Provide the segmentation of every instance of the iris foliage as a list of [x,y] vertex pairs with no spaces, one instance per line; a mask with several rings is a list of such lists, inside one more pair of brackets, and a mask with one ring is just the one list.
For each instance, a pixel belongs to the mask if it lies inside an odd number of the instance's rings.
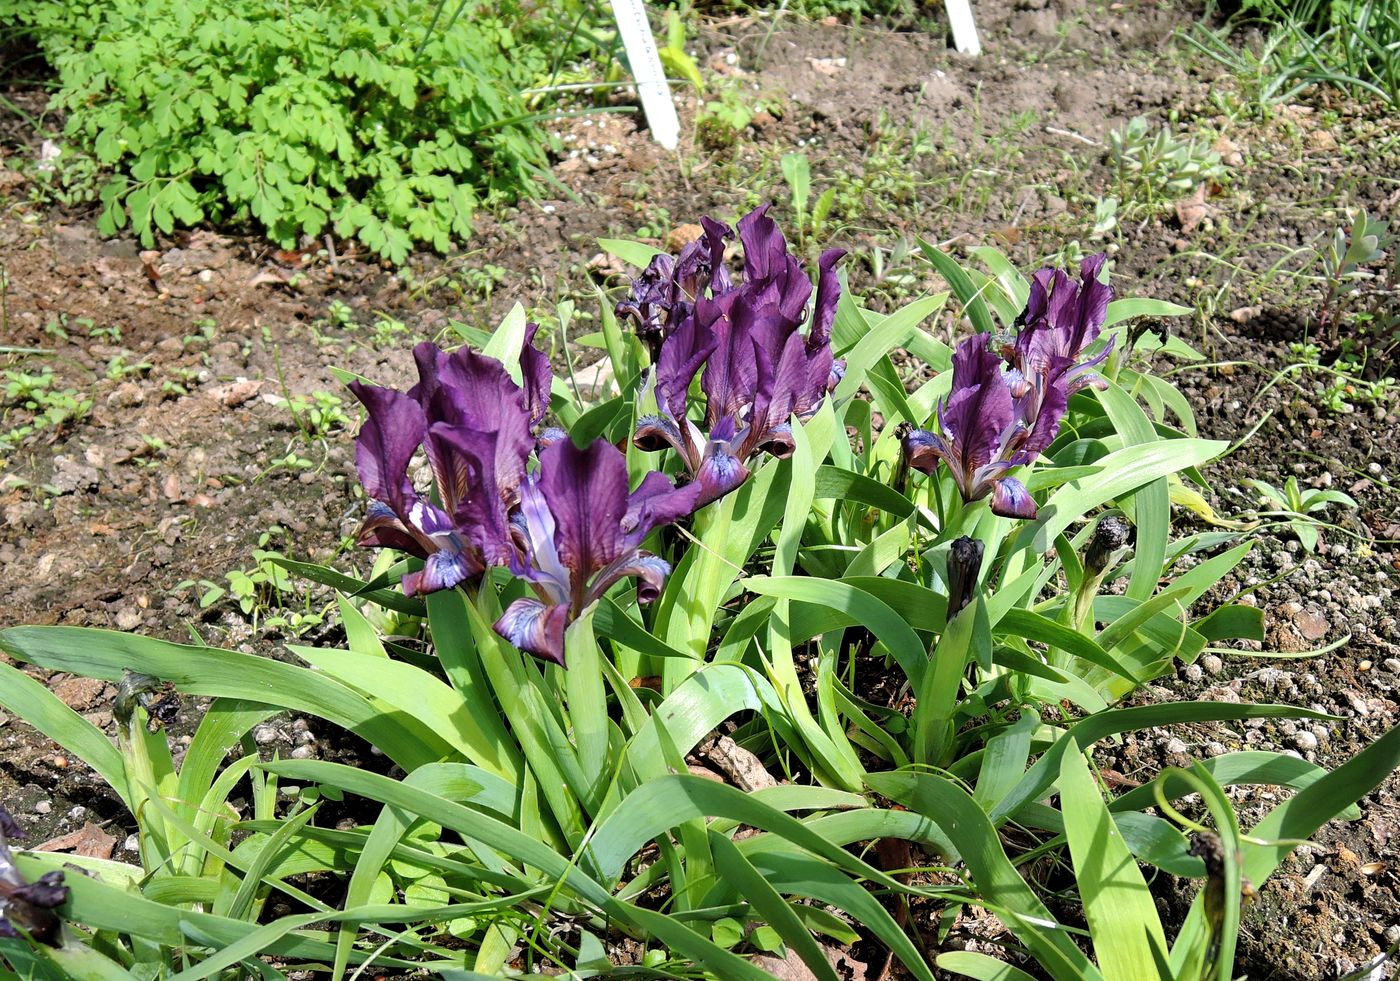
[[[551,372],[518,308],[479,351],[419,347],[417,382],[351,386],[368,410],[356,457],[370,504],[360,542],[381,549],[369,580],[290,561],[289,569],[338,590],[345,647],[287,646],[287,661],[75,627],[15,627],[0,632],[0,647],[19,662],[122,683],[117,747],[18,668],[0,665],[0,702],[89,763],[138,819],[142,867],[79,859],[54,945],[0,940],[0,953],[27,976],[280,976],[297,967],[324,964],[332,976],[420,967],[456,978],[534,971],[766,979],[745,953],[782,946],[821,979],[836,979],[827,949],[865,939],[892,953],[911,976],[1027,977],[983,952],[927,950],[961,907],[983,905],[1004,923],[1006,955],[1056,979],[1230,978],[1243,877],[1261,885],[1293,846],[1375,787],[1400,759],[1400,737],[1391,732],[1334,773],[1282,753],[1230,752],[1116,794],[1095,777],[1094,746],[1138,728],[1262,717],[1320,718],[1305,708],[1197,701],[1121,706],[1124,697],[1218,644],[1263,635],[1259,610],[1230,601],[1203,611],[1200,601],[1249,550],[1224,532],[1171,533],[1171,504],[1226,447],[1198,437],[1187,401],[1138,352],[1191,350],[1127,330],[1134,318],[1185,313],[1160,301],[1112,298],[1101,257],[1026,278],[993,249],[966,267],[926,245],[972,330],[952,348],[928,329],[950,295],[926,296],[888,315],[861,306],[832,251],[807,271],[762,209],[730,228],[715,221],[678,257],[619,242],[611,246],[644,269],[619,308],[600,311],[614,387],[587,403]],[[318,717],[373,744],[389,765],[260,757],[249,730],[282,710]],[[748,791],[690,774],[688,758],[717,729],[786,779]],[[159,685],[214,700],[179,766],[151,717]],[[1169,938],[1146,884],[1157,873],[1210,879],[1183,926]],[[1067,854],[1087,928],[1058,920],[1033,858]],[[1259,782],[1297,790],[1245,834],[1224,788]],[[21,851],[13,861],[27,883],[63,867],[66,858]],[[1198,793],[1208,817],[1186,818],[1170,802]],[[410,479],[420,452],[435,474],[432,489]],[[630,936],[633,967],[616,966]]]

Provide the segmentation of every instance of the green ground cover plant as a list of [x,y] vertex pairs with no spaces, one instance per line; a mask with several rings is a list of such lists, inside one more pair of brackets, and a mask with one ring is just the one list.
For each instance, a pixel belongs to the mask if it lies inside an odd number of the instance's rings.
[[[1095,776],[1095,745],[1141,728],[1203,721],[1326,716],[1291,706],[1199,701],[1122,705],[1152,680],[1230,641],[1262,639],[1262,613],[1244,602],[1200,603],[1252,547],[1235,531],[1172,531],[1172,500],[1227,448],[1198,436],[1189,404],[1148,355],[1195,356],[1184,344],[1129,330],[1134,321],[1189,312],[1150,298],[1113,298],[1103,254],[1025,276],[994,248],[975,248],[965,263],[923,242],[921,253],[950,287],[883,315],[864,306],[842,274],[840,250],[820,253],[814,279],[761,208],[731,227],[706,217],[703,237],[674,256],[631,242],[602,243],[640,271],[621,304],[601,303],[597,333],[576,340],[605,350],[611,387],[587,398],[550,368],[520,307],[492,332],[463,326],[460,350],[419,345],[415,380],[344,378],[366,409],[356,462],[369,503],[359,543],[381,549],[368,576],[275,557],[278,568],[336,590],[344,646],[286,645],[286,660],[79,627],[15,627],[0,631],[0,648],[19,663],[118,682],[118,746],[17,666],[0,665],[0,703],[88,763],[129,810],[139,830],[141,867],[112,862],[21,851],[0,837],[2,957],[23,977],[278,977],[313,968],[337,978],[416,967],[450,978],[547,975],[768,979],[747,955],[776,949],[835,981],[827,949],[869,939],[892,953],[913,978],[933,979],[935,968],[973,978],[1231,979],[1245,879],[1260,886],[1293,848],[1377,786],[1400,761],[1400,736],[1392,730],[1335,772],[1278,752],[1228,752],[1117,794]],[[317,718],[372,745],[356,761],[264,758],[250,732],[285,710]],[[934,909],[942,925],[973,904],[993,912],[1008,929],[1002,959],[967,950],[931,955],[907,908]],[[719,729],[771,776],[749,792],[690,774],[686,758]],[[1164,873],[1207,883],[1174,937],[1159,916],[1147,878]],[[161,725],[172,693],[213,699],[179,766]],[[1227,789],[1261,782],[1296,790],[1250,829],[1240,828]],[[926,326],[953,299],[963,335],[950,347]],[[1072,871],[1074,920],[1037,858]],[[435,486],[409,479],[425,457]],[[743,272],[727,259],[737,237]]]
[[569,56],[575,35],[522,5],[430,2],[312,5],[253,0],[225,3],[138,0],[62,3],[3,0],[0,19],[30,31],[59,77],[52,105],[66,114],[65,151],[57,163],[97,191],[102,208],[98,229],[109,235],[129,226],[149,247],[155,235],[202,222],[252,224],[285,248],[332,230],[399,264],[416,245],[444,251],[468,235],[477,209],[530,193],[544,170],[546,139],[520,92]]

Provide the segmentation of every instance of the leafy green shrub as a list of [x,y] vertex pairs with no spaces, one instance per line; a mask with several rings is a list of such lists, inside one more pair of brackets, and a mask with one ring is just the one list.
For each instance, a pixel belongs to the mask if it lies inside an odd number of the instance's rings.
[[113,172],[101,189],[100,231],[110,235],[128,224],[149,244],[155,232],[200,222],[251,221],[284,247],[330,228],[399,263],[417,242],[442,250],[469,233],[474,210],[486,203],[527,192],[543,159],[542,136],[531,125],[516,93],[549,66],[546,49],[523,38],[512,20],[516,6],[472,3],[453,17],[435,17],[442,5],[422,0],[354,4],[286,4],[272,0],[126,0],[54,4],[37,0],[0,0],[0,20],[29,25],[60,78],[54,105],[67,111],[67,137]]

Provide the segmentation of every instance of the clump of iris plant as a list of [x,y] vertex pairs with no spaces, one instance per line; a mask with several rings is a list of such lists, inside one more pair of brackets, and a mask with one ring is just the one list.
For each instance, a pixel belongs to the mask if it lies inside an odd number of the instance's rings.
[[[522,385],[517,385],[500,362],[466,348],[449,354],[426,342],[415,349],[420,382],[407,392],[359,383],[350,386],[369,413],[356,442],[356,463],[361,481],[372,502],[357,540],[362,546],[395,548],[423,560],[423,568],[403,577],[404,593],[417,596],[475,581],[490,566],[506,566],[532,586],[538,598],[517,599],[495,625],[498,633],[527,652],[564,664],[563,629],[624,576],[638,577],[638,601],[647,603],[659,595],[670,565],[640,548],[650,531],[693,512],[702,489],[698,483],[678,490],[664,473],[651,472],[629,493],[625,455],[602,439],[580,451],[561,431],[543,428],[551,379],[549,360],[532,345],[536,326],[529,326],[521,355]],[[430,464],[441,505],[414,487],[409,470],[420,448]]]
[[1091,359],[1076,360],[1100,334],[1113,290],[1097,280],[1106,257],[1102,252],[1083,261],[1079,285],[1060,269],[1046,268],[1035,273],[1025,311],[1018,317],[1019,334],[1005,353],[1008,364],[992,349],[989,334],[968,338],[955,349],[951,392],[936,408],[940,433],[917,429],[905,436],[902,443],[906,465],[932,476],[940,460],[947,466],[965,503],[991,496],[991,511],[1003,517],[1035,518],[1037,506],[1022,483],[1006,474],[1014,468],[1030,464],[1055,439],[1071,393],[1082,387],[1103,384],[1093,370],[1107,358],[1112,344]]
[[513,519],[517,551],[511,562],[512,572],[529,583],[537,597],[517,599],[495,624],[496,631],[524,651],[564,664],[564,628],[623,577],[637,577],[638,602],[648,604],[659,596],[671,566],[640,547],[653,529],[678,520],[694,511],[701,489],[697,482],[678,489],[664,473],[649,472],[636,489],[629,492],[627,461],[623,453],[602,438],[582,450],[566,439],[551,444],[540,453],[539,470],[522,485],[520,506]]
[[[356,442],[356,463],[361,481],[372,502],[357,539],[361,546],[391,547],[424,560],[423,570],[404,576],[403,590],[411,596],[449,588],[480,575],[489,566],[509,564],[511,557],[508,511],[519,502],[519,490],[548,405],[550,370],[547,358],[533,346],[534,324],[527,332],[521,358],[524,387],[516,385],[500,362],[465,348],[449,354],[426,342],[414,348],[420,381],[406,393],[356,382],[350,386],[369,414]],[[442,503],[440,507],[413,487],[408,467],[420,447],[426,452]]]
[[59,871],[48,872],[32,883],[19,872],[9,845],[9,840],[25,837],[22,830],[8,812],[0,807],[0,938],[16,939],[26,935],[38,942],[58,947],[60,936],[60,919],[54,911],[68,900],[69,889],[63,884],[63,873]]
[[[697,507],[713,501],[741,485],[748,475],[747,462],[760,451],[786,458],[794,449],[789,419],[795,414],[800,420],[813,414],[841,371],[831,352],[830,337],[841,289],[834,268],[845,252],[836,248],[821,255],[809,330],[802,333],[814,287],[764,206],[741,218],[736,231],[744,249],[744,278],[736,284],[713,274],[722,267],[722,251],[715,252],[730,230],[705,218],[712,274],[710,295],[694,294],[693,303],[676,303],[665,316],[670,329],[658,349],[649,385],[654,385],[659,413],[640,419],[633,441],[643,450],[674,449],[690,478],[701,486]],[[704,421],[697,423],[688,417],[690,385],[698,373],[705,398]]]

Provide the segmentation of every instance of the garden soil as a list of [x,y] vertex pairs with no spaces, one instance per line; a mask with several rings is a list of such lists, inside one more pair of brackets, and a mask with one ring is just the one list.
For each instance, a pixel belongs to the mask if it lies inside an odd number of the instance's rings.
[[[1313,92],[1294,104],[1244,112],[1253,92],[1183,40],[1202,13],[1183,3],[1023,0],[974,6],[987,51],[975,60],[951,53],[931,8],[919,30],[723,16],[710,19],[692,46],[712,85],[706,95],[682,98],[687,137],[679,155],[656,148],[625,101],[554,124],[555,163],[547,197],[482,219],[478,236],[454,257],[417,256],[398,274],[338,241],[282,252],[251,236],[196,230],[149,244],[98,235],[92,209],[45,202],[45,136],[12,109],[0,107],[0,369],[54,377],[46,386],[92,402],[82,421],[12,438],[0,457],[0,624],[51,623],[105,627],[280,656],[290,634],[331,642],[338,636],[325,594],[257,584],[247,612],[227,590],[231,570],[256,571],[258,549],[365,570],[369,558],[346,547],[365,505],[352,472],[353,407],[315,419],[316,392],[345,397],[332,365],[398,386],[412,378],[411,343],[451,335],[452,320],[488,329],[517,301],[549,322],[562,300],[576,304],[567,347],[554,335],[559,364],[596,327],[594,287],[625,287],[625,269],[598,249],[597,238],[644,236],[674,246],[704,212],[730,218],[767,199],[791,222],[780,157],[806,153],[817,191],[838,187],[830,218],[806,246],[844,245],[850,287],[880,309],[940,284],[908,251],[916,236],[957,248],[995,243],[1026,270],[1072,243],[1111,250],[1117,291],[1187,303],[1201,314],[1141,328],[1178,334],[1210,360],[1177,373],[1206,435],[1243,443],[1208,471],[1208,502],[1223,516],[1255,505],[1246,478],[1345,490],[1359,506],[1334,512],[1315,553],[1284,528],[1256,530],[1253,553],[1211,601],[1244,594],[1265,611],[1265,650],[1211,655],[1137,696],[1140,700],[1243,699],[1310,706],[1336,716],[1333,722],[1185,726],[1127,736],[1098,760],[1127,784],[1149,780],[1162,767],[1245,747],[1293,752],[1333,768],[1395,723],[1400,672],[1397,399],[1336,390],[1322,370],[1291,369],[1292,345],[1316,340],[1322,292],[1312,252],[1353,207],[1391,216],[1400,197],[1400,123],[1377,107],[1333,92]],[[1330,824],[1262,886],[1243,923],[1240,967],[1251,979],[1322,979],[1361,971],[1400,939],[1400,783],[1393,777],[1363,802],[1360,821]],[[84,831],[67,843],[132,857],[131,822],[91,773],[18,719],[0,716],[0,799],[40,841]],[[1213,145],[1224,170],[1196,193],[1165,202],[1121,183],[1110,158],[1110,134],[1137,116]],[[281,719],[257,732],[268,751],[354,755],[362,749],[306,720]],[[51,689],[91,721],[110,730],[113,689],[99,682],[46,674]],[[742,132],[695,120],[703,103],[731,100],[757,109]],[[61,128],[37,87],[14,83],[2,94],[49,131]],[[1193,890],[1163,875],[1155,887],[1165,914],[1179,924]],[[1286,792],[1263,786],[1235,794],[1246,826]],[[967,916],[950,934],[949,947],[986,942],[996,922]],[[1093,238],[1097,201],[1120,196],[1118,227]],[[0,437],[23,428],[33,416],[7,396]],[[201,706],[186,702],[170,737],[186,743]],[[1395,373],[1384,354],[1363,369],[1373,383]],[[930,328],[948,338],[958,329],[951,311]]]

